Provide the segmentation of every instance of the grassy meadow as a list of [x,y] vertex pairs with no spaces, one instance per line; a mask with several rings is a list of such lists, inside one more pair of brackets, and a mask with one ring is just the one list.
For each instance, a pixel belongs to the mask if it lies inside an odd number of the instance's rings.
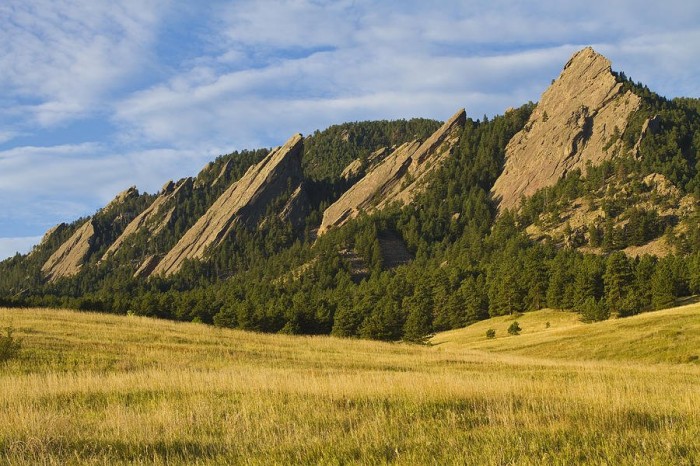
[[[434,336],[430,347],[321,337],[298,337],[249,333],[194,324],[58,310],[0,309],[0,328],[11,326],[23,343],[19,356],[0,365],[0,464],[561,464],[698,464],[700,454],[700,304],[594,324],[581,324],[574,314],[547,310],[516,317],[523,330],[520,336],[506,336],[512,317],[502,317]],[[496,339],[484,337],[488,328],[496,329]]]

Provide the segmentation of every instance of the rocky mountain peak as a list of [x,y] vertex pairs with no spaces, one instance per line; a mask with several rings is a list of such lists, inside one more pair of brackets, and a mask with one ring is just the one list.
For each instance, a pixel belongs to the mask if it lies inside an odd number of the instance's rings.
[[498,202],[500,210],[518,207],[521,197],[533,195],[537,190],[554,184],[570,170],[576,168],[583,169],[588,161],[595,165],[614,156],[621,148],[620,136],[625,130],[630,115],[639,108],[640,98],[629,91],[625,92],[613,73],[608,59],[588,47],[572,55],[560,75],[542,95],[541,99],[524,128],[512,138],[506,149],[506,160],[504,170],[493,187],[492,194]]

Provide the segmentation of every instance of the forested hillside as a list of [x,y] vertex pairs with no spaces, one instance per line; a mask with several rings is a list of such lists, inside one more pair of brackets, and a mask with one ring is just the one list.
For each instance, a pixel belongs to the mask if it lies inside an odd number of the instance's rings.
[[[17,256],[0,263],[0,305],[60,306],[117,313],[129,313],[269,332],[319,334],[420,342],[436,331],[458,328],[488,317],[547,308],[572,309],[588,322],[668,307],[676,298],[700,293],[700,99],[667,99],[615,72],[610,85],[619,96],[637,96],[639,103],[625,121],[624,129],[608,127],[600,138],[594,137],[603,125],[595,113],[572,101],[576,119],[530,103],[490,119],[467,117],[453,142],[442,144],[444,158],[418,151],[407,153],[406,164],[393,172],[392,186],[408,186],[415,182],[410,168],[425,162],[431,167],[409,202],[394,202],[365,212],[341,226],[316,235],[325,210],[353,186],[395,156],[395,151],[418,147],[439,131],[440,123],[423,119],[351,123],[334,126],[304,138],[299,166],[302,183],[275,190],[255,225],[232,219],[201,260],[186,260],[176,274],[149,274],[147,264],[155,266],[216,203],[220,196],[255,170],[263,170],[268,150],[241,151],[220,157],[193,179],[166,186],[156,195],[134,193],[128,199],[52,232],[29,256]],[[546,157],[579,156],[582,161],[507,210],[492,193],[516,141],[531,137],[547,120],[571,123],[571,140],[547,142]],[[56,278],[46,274],[46,263],[89,221],[95,231],[72,273]],[[564,70],[557,86],[577,85],[572,66]],[[109,252],[121,233],[132,230]],[[586,87],[571,95],[586,95]],[[381,184],[374,195],[382,197]]]

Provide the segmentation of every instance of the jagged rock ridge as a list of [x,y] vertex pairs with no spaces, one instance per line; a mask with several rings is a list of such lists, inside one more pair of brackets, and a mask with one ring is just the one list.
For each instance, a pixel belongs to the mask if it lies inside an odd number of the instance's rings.
[[622,92],[622,84],[617,82],[612,72],[610,61],[589,47],[573,55],[558,78],[543,94],[524,129],[515,135],[506,147],[506,160],[504,170],[493,186],[492,195],[499,204],[499,210],[516,208],[523,196],[530,196],[540,189],[553,185],[570,170],[576,168],[583,169],[588,161],[595,165],[612,157],[621,147],[620,135],[624,133],[629,117],[640,106],[640,98],[631,92]]
[[[365,174],[367,170],[370,170],[378,164],[385,156],[389,154],[390,149],[386,147],[383,147],[373,152],[364,160],[359,158],[354,160],[344,168],[341,174],[341,178],[348,180],[352,180]],[[391,148],[395,150],[395,147]]]
[[457,142],[462,128],[466,120],[466,113],[463,108],[455,114],[424,142],[414,141],[403,144],[387,156],[347,191],[333,204],[324,211],[322,222],[318,234],[323,234],[333,227],[341,226],[360,213],[382,208],[393,202],[406,203],[410,202],[415,194],[420,191],[425,182],[425,176],[438,166],[450,153]]
[[248,170],[241,179],[231,185],[197,221],[153,270],[153,274],[169,275],[178,271],[186,259],[201,259],[209,247],[221,244],[237,223],[250,227],[257,225],[267,206],[271,201],[283,194],[291,186],[294,191],[300,186],[303,177],[301,170],[300,160],[303,144],[303,137],[298,134],[291,138],[282,146],[272,151],[259,163]]
[[145,228],[153,237],[157,234],[170,223],[175,209],[174,203],[184,196],[190,194],[193,183],[192,178],[186,178],[176,183],[169,181],[164,185],[159,196],[142,212],[131,221],[121,234],[103,255],[102,260],[105,260],[114,254],[122,248],[128,238]]
[[[60,278],[72,276],[78,273],[89,256],[95,237],[96,232],[94,218],[87,221],[72,234],[49,258],[44,264],[41,269],[49,281],[55,281]],[[132,198],[138,196],[139,192],[135,187],[131,187],[120,193],[106,206],[100,210],[101,213],[106,214]],[[48,232],[46,238],[50,236]]]

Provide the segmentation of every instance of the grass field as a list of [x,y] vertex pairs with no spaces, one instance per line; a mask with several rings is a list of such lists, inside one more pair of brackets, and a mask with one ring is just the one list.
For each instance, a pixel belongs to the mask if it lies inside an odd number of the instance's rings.
[[[505,336],[512,317],[499,318],[435,336],[430,347],[329,338],[254,334],[193,324],[54,310],[0,310],[0,327],[12,326],[22,341],[20,356],[0,365],[0,463],[15,464],[384,464],[699,464],[700,454],[700,308],[698,304],[596,324],[580,324],[572,313],[541,311],[516,317],[524,331],[518,336]],[[486,329],[495,328],[496,339],[486,340]]]

